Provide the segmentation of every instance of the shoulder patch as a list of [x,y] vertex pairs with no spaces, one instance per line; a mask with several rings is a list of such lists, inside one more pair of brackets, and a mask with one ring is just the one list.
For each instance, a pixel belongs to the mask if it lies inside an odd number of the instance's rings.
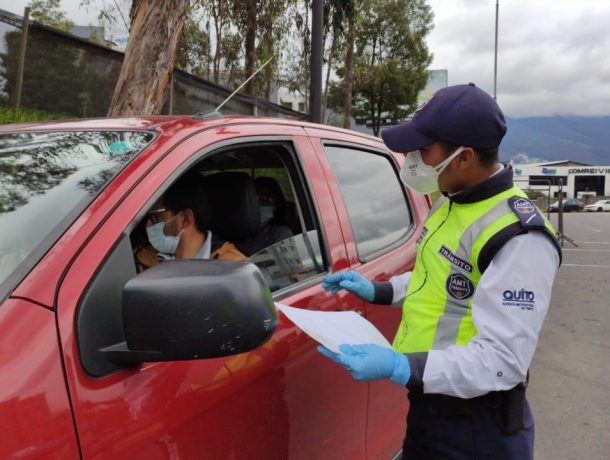
[[509,198],[508,202],[510,207],[520,220],[521,226],[526,229],[529,228],[545,228],[545,222],[544,218],[538,209],[529,199],[517,196],[515,197]]

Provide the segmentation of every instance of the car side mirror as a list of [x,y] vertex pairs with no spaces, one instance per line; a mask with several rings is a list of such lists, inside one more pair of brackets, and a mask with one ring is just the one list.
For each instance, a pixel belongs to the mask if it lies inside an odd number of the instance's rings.
[[272,335],[277,324],[277,313],[269,290],[259,269],[252,263],[211,260],[180,260],[160,263],[128,281],[122,292],[122,314],[125,341],[99,350],[111,361],[118,364],[135,364],[143,362],[185,360],[221,357],[250,351],[265,343]]

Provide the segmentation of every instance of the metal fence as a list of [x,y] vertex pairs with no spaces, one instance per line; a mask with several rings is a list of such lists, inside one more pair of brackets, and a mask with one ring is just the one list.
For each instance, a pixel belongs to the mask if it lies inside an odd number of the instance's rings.
[[[21,97],[21,107],[82,117],[105,116],[119,75],[124,53],[34,22],[29,23]],[[191,114],[213,110],[233,91],[182,71],[174,70],[173,81],[163,110],[163,114]],[[16,97],[18,58],[23,22],[21,17],[0,9],[0,105],[11,105]],[[237,94],[222,109],[223,114],[232,114],[304,119],[307,115],[255,97]]]

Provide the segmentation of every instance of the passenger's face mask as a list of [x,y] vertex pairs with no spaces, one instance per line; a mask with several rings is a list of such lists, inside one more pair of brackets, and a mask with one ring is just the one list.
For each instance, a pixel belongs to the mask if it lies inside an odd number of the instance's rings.
[[265,225],[273,219],[274,215],[274,207],[272,206],[260,206],[260,223],[261,225]]
[[436,166],[429,166],[423,162],[420,151],[415,151],[408,153],[401,169],[400,173],[400,177],[404,184],[416,191],[423,194],[428,194],[439,190],[438,177],[446,168],[452,160],[464,150],[463,145],[455,150],[449,157]]
[[178,217],[179,214],[166,222],[160,222],[146,228],[149,241],[153,248],[159,252],[167,254],[175,254],[180,241],[181,231],[177,236],[165,235],[164,228],[165,224],[170,222]]

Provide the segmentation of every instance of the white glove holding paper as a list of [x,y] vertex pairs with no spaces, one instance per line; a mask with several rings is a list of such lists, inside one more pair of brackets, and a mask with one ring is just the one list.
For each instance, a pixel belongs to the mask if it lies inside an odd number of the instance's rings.
[[392,348],[390,344],[376,327],[360,315],[353,311],[326,312],[309,310],[291,307],[287,305],[276,302],[276,307],[303,331],[315,340],[333,352],[340,353],[339,346],[343,344],[375,344],[388,348]]

